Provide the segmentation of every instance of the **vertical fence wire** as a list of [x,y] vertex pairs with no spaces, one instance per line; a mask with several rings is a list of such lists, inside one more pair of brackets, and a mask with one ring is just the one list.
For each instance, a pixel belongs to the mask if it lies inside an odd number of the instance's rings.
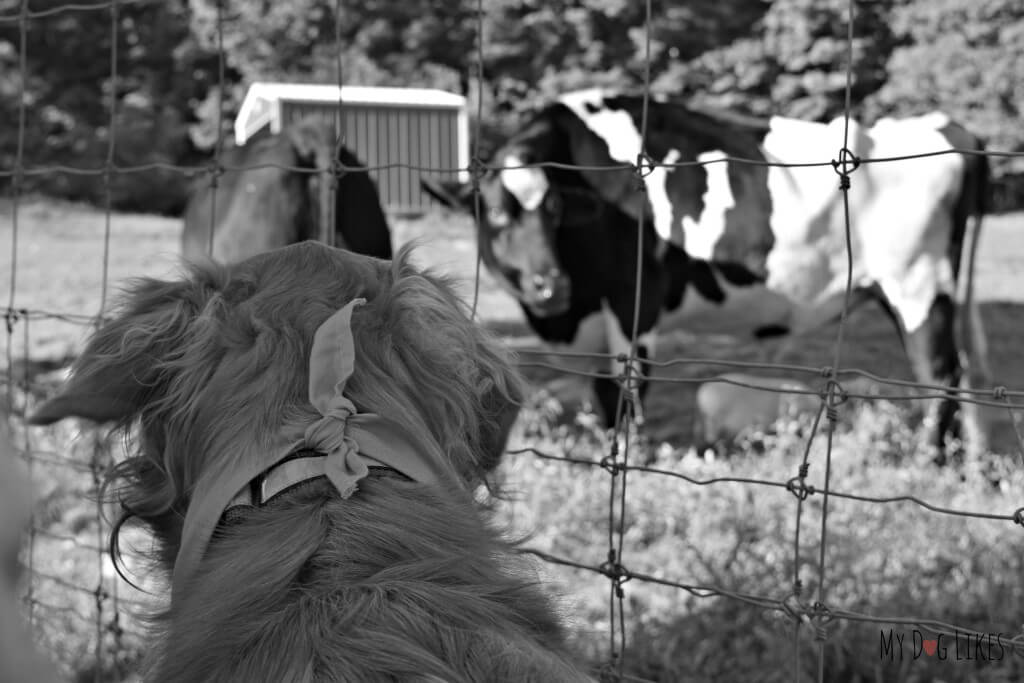
[[[338,218],[336,214],[338,192],[341,179],[348,171],[341,159],[341,153],[347,142],[347,124],[343,92],[345,77],[342,43],[342,0],[336,0],[334,4],[333,31],[335,59],[334,67],[338,96],[334,119],[334,127],[328,127],[334,131],[333,157],[329,161],[329,170],[323,171],[319,174],[319,195],[320,209],[319,214],[320,226],[319,230],[321,241],[331,246],[348,246],[336,244],[336,225]],[[329,191],[325,192],[323,185],[325,178],[324,172],[329,174]],[[327,206],[322,205],[326,200]]]
[[[624,560],[627,506],[627,484],[631,441],[630,425],[637,418],[640,399],[638,385],[633,375],[644,373],[637,354],[642,293],[644,244],[646,215],[646,201],[641,201],[637,219],[637,251],[634,269],[633,317],[630,323],[629,348],[621,363],[620,387],[617,400],[614,432],[609,459],[609,549],[607,553],[610,585],[610,664],[620,679],[624,675],[627,644],[624,583],[629,579]],[[654,167],[647,151],[648,121],[651,75],[652,2],[646,0],[644,7],[644,46],[642,108],[634,182],[637,192],[643,193],[647,190],[644,178]],[[621,440],[621,462],[617,457]]]
[[[110,50],[109,65],[107,147],[103,168],[104,221],[100,294],[100,302],[94,325],[97,330],[101,326],[106,308],[109,273],[113,200],[112,193],[112,176],[115,172],[115,150],[118,126],[117,118],[119,82],[118,63],[119,23],[118,0],[111,0],[109,8],[110,20]],[[104,648],[106,590],[104,586],[104,556],[102,552],[96,552],[96,583],[93,593],[95,614],[94,681],[99,683],[103,680],[106,660]],[[106,463],[101,459],[101,451],[96,447],[101,437],[94,432],[92,455],[88,464],[94,489],[98,494]],[[105,529],[102,499],[96,494],[95,506],[96,546],[102,549]]]
[[[471,154],[470,171],[473,193],[473,203],[474,225],[481,225],[481,209],[480,182],[484,167],[480,154],[482,127],[484,88],[484,19],[483,0],[476,0],[475,16],[476,20],[475,55],[477,88],[475,105],[476,115],[473,124],[473,133],[471,143]],[[477,240],[475,256],[471,318],[476,321],[477,317],[480,290],[481,268],[483,257],[481,242]]]
[[218,191],[220,179],[224,172],[222,157],[223,153],[223,129],[224,89],[226,87],[224,39],[223,34],[224,10],[224,3],[228,0],[216,0],[215,7],[215,25],[217,52],[218,86],[217,85],[216,134],[213,161],[208,170],[210,177],[210,207],[208,240],[206,250],[207,255],[212,258],[214,254],[215,235],[217,223],[217,209]]
[[[27,56],[29,0],[21,0],[18,18],[19,41],[18,135],[12,181],[11,220],[12,224],[10,289],[5,321],[7,344],[7,367],[8,375],[6,419],[10,420],[15,408],[14,397],[14,357],[13,353],[15,324],[20,321],[24,328],[24,356],[29,357],[29,324],[27,312],[22,314],[15,309],[18,280],[19,224],[22,183],[24,179],[24,160],[27,111]],[[30,513],[25,565],[30,578],[26,588],[27,617],[30,625],[34,626],[36,617],[34,583],[31,578],[34,571],[36,512],[35,496],[29,491]],[[22,445],[25,450],[29,481],[35,481],[35,461],[30,456],[32,444],[28,430],[24,430]]]

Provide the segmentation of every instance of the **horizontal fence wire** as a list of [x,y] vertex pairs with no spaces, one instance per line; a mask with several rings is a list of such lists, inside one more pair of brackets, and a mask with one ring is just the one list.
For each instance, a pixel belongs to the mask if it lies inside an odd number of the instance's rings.
[[[655,168],[672,169],[709,166],[720,163],[733,163],[765,167],[796,168],[818,168],[831,167],[836,163],[832,159],[815,162],[783,162],[723,155],[714,159],[671,162],[665,162],[647,159],[640,165],[626,162],[603,164],[572,164],[552,161],[517,164],[494,164],[486,163],[442,166],[397,162],[351,165],[338,162],[338,170],[346,172],[371,172],[398,169],[444,174],[465,173],[495,173],[500,171],[539,168],[599,172],[647,172]],[[147,164],[82,167],[59,164],[50,164],[9,169],[0,169],[0,178],[41,176],[59,173],[81,176],[102,176],[108,173],[119,175],[145,173],[159,170],[177,172],[188,176],[208,174],[219,175],[225,172],[267,169],[277,169],[303,174],[317,175],[322,170],[301,166],[268,162],[241,165],[223,164],[218,165],[200,164],[182,165],[163,162],[152,162]],[[980,156],[995,158],[1024,158],[1024,152],[951,148],[935,151],[888,157],[857,157],[860,164],[892,163],[954,154]]]
[[[832,488],[827,467],[820,485],[807,482],[811,444],[823,420],[829,447],[837,410],[847,399],[913,401],[954,396],[962,402],[1014,412],[1024,409],[1024,391],[997,386],[979,388],[953,387],[890,378],[839,363],[844,325],[841,321],[833,365],[818,366],[679,356],[664,360],[642,359],[655,372],[641,372],[637,353],[638,319],[634,319],[629,351],[626,355],[526,349],[517,350],[522,366],[619,381],[622,415],[615,423],[607,453],[578,455],[571,444],[562,444],[557,453],[530,446],[509,450],[509,455],[559,463],[568,468],[601,468],[609,474],[607,552],[603,562],[588,562],[529,548],[523,550],[543,561],[592,573],[609,581],[608,663],[595,672],[622,681],[642,681],[625,670],[630,643],[625,620],[627,582],[665,586],[702,599],[721,597],[780,615],[793,624],[794,670],[798,681],[802,631],[820,636],[832,620],[920,626],[938,634],[982,634],[975,630],[921,616],[868,615],[829,604],[824,593],[810,603],[799,592],[801,568],[801,510],[805,500],[845,499],[876,505],[909,505],[940,515],[1008,523],[1016,533],[1024,526],[1024,507],[996,512],[955,508],[914,495],[875,496]],[[5,383],[10,414],[23,415],[32,401],[26,392],[35,384],[29,370],[32,324],[44,320],[60,321],[87,330],[108,321],[107,292],[112,206],[111,180],[118,175],[170,171],[192,176],[208,176],[216,203],[218,178],[226,172],[272,168],[315,175],[323,170],[277,164],[227,165],[223,164],[223,103],[218,104],[217,140],[212,162],[199,165],[156,163],[120,166],[114,162],[117,139],[117,88],[112,86],[108,104],[110,117],[105,164],[92,168],[61,164],[27,165],[24,151],[26,103],[24,76],[19,104],[18,145],[13,169],[0,169],[0,177],[12,181],[10,290],[4,317],[7,338]],[[631,487],[641,486],[646,475],[676,479],[682,485],[706,487],[731,484],[788,491],[796,499],[794,590],[780,597],[748,594],[721,586],[699,584],[630,570],[625,535]],[[777,480],[726,476],[702,478],[636,463],[630,424],[639,382],[681,384],[720,382],[764,392],[809,395],[820,399],[820,408],[806,445],[803,464],[794,476]],[[18,307],[19,216],[25,179],[54,174],[103,177],[105,215],[101,304],[95,314]],[[91,535],[54,531],[35,513],[28,534],[26,558],[31,577],[24,596],[27,613],[36,624],[61,613],[75,617],[82,629],[92,629],[95,680],[107,680],[107,671],[118,663],[124,645],[121,612],[148,608],[149,602],[120,595],[120,581],[109,575],[106,536],[110,526],[99,501],[90,514]],[[655,168],[683,168],[724,162],[760,166],[836,168],[836,159],[794,163],[726,156],[706,161],[664,163],[649,159],[642,149],[637,163],[583,166],[548,162],[504,166],[489,164],[478,157],[483,110],[478,96],[471,164],[450,168],[397,162],[354,166],[339,165],[333,173],[402,169],[436,173],[469,172],[475,185],[475,221],[480,222],[479,180],[482,174],[520,167],[634,173],[638,180]],[[97,433],[81,433],[78,440],[92,441],[88,458],[39,448],[28,429],[21,429],[17,448],[35,480],[41,469],[88,476],[93,496],[113,458],[108,442]],[[657,373],[680,365],[717,366],[803,374],[820,381],[821,387],[794,390],[739,381],[720,373],[680,378]],[[119,7],[151,3],[155,0],[124,0],[67,4],[34,11],[22,0],[19,13],[0,15],[0,23],[19,23],[22,37],[18,69],[26,74],[26,26],[30,20],[76,11],[109,11],[111,32],[117,34]],[[39,546],[48,543],[60,544],[92,556],[93,581],[80,582],[37,564]],[[859,159],[860,164],[889,163],[953,154],[1024,158],[1024,152],[963,149],[946,149],[911,155]],[[651,0],[646,0],[644,27],[646,43],[641,140],[646,140],[648,99],[650,95],[650,37],[653,24]],[[480,93],[484,87],[484,12],[482,0],[477,0],[476,81]],[[857,376],[907,393],[878,395],[845,390],[842,382]],[[824,580],[828,505],[823,506],[816,573]],[[223,2],[217,1],[220,95],[224,92]],[[543,360],[595,360],[611,368],[606,372],[583,370]],[[334,3],[338,85],[342,84],[340,2]],[[54,586],[88,600],[65,605],[51,603]],[[481,261],[478,243],[472,309],[477,313]],[[818,637],[818,681],[824,681],[824,637]],[[1023,632],[1005,641],[1014,652],[1024,655]],[[14,340],[21,331],[24,366],[14,359]],[[117,40],[111,42],[111,78],[117,80]],[[1017,431],[1018,446],[1024,463],[1024,443]],[[851,28],[855,2],[849,1]],[[843,117],[849,122],[849,100]],[[644,251],[640,229],[638,251]]]

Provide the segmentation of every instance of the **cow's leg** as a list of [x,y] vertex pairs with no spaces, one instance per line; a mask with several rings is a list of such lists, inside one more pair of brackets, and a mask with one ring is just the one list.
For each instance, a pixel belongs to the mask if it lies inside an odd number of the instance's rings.
[[[935,296],[924,322],[914,330],[903,329],[907,353],[917,380],[922,383],[946,385],[955,387],[959,385],[962,372],[955,336],[954,326],[956,313],[954,303],[949,295],[943,293]],[[938,409],[936,430],[933,434],[933,443],[938,449],[937,464],[945,464],[945,435],[960,437],[957,418],[958,402],[953,398],[954,394],[950,391],[950,397],[941,400]]]
[[[963,331],[962,339],[961,362],[964,367],[962,384],[966,389],[990,388],[993,384],[993,376],[988,357],[988,345],[977,301],[973,300],[959,308],[960,316],[967,316],[968,329]],[[987,452],[990,446],[991,433],[996,421],[1006,414],[998,408],[965,403],[961,407],[961,417],[968,453],[980,456]]]
[[[625,407],[629,394],[625,396],[620,408],[620,395],[621,381],[626,369],[626,363],[617,360],[621,356],[629,356],[631,345],[629,337],[622,331],[622,327],[614,313],[605,305],[604,312],[610,354],[612,358],[610,365],[611,378],[602,377],[594,379],[594,390],[607,427],[614,426]],[[632,363],[630,386],[635,389],[634,416],[641,422],[643,418],[642,404],[648,390],[648,382],[638,378],[649,374],[651,367],[648,361],[653,357],[654,347],[654,332],[648,332],[638,335],[636,350],[637,361]]]
[[[624,364],[613,360],[610,366],[614,379],[604,377],[594,378],[594,391],[607,427],[614,427],[620,410],[619,397],[621,385],[620,378],[625,369]],[[634,363],[634,370],[631,381],[632,385],[636,388],[636,404],[634,408],[635,417],[640,421],[643,417],[643,411],[642,406],[649,389],[649,382],[637,378],[636,373],[637,369],[645,376],[650,373],[651,365],[648,361],[651,354],[648,343],[644,343],[642,336],[637,345],[636,355],[639,359],[639,363]],[[625,401],[628,397],[628,393],[621,406],[621,412],[625,412]]]
[[593,385],[594,393],[600,408],[604,422],[604,426],[608,428],[614,427],[619,404],[620,385],[617,380],[603,377],[594,378]]

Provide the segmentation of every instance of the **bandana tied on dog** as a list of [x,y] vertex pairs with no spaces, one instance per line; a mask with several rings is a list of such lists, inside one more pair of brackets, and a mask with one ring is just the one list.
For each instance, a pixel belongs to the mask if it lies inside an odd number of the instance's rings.
[[352,301],[326,320],[315,333],[309,364],[309,401],[322,417],[307,428],[301,441],[281,444],[261,454],[241,453],[235,458],[222,458],[197,482],[185,520],[181,544],[172,576],[172,602],[184,594],[187,582],[201,560],[211,536],[222,514],[237,493],[258,476],[301,448],[311,449],[327,454],[322,474],[330,480],[342,498],[347,499],[357,491],[359,481],[368,475],[370,466],[388,466],[419,483],[437,484],[454,478],[432,439],[413,439],[403,427],[393,421],[375,414],[357,414],[356,407],[344,394],[345,386],[354,369],[355,351],[351,327],[351,318],[355,307],[366,302],[361,298]]

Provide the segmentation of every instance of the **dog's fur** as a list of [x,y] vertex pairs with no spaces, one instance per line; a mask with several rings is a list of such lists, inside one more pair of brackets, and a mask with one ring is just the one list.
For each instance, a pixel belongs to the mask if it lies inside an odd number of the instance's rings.
[[413,266],[405,249],[391,263],[308,242],[259,255],[232,267],[193,266],[184,280],[169,282],[146,279],[134,284],[116,318],[93,336],[65,388],[32,416],[35,423],[48,423],[70,415],[139,426],[139,453],[119,465],[111,478],[127,511],[147,524],[158,541],[158,561],[165,571],[172,569],[194,483],[212,463],[267,448],[282,436],[300,440],[306,427],[320,417],[307,400],[308,360],[315,331],[329,316],[358,296],[368,300],[352,314],[356,366],[344,392],[360,411],[388,417],[448,457],[455,484],[448,489],[412,482],[397,476],[371,476],[345,501],[322,479],[297,486],[264,506],[220,523],[200,563],[169,610],[155,617],[155,646],[147,681],[561,681],[588,680],[567,655],[559,619],[525,560],[489,526],[484,507],[474,501],[473,490],[498,463],[522,396],[520,381],[503,351],[470,319],[447,281]]

